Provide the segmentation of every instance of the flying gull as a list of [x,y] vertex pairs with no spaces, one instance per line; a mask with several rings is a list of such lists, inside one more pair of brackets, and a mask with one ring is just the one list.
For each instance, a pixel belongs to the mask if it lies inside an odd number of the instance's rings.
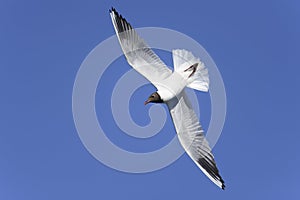
[[110,11],[111,18],[120,44],[128,63],[138,72],[151,82],[158,90],[150,95],[148,99],[145,101],[145,105],[149,103],[166,103],[169,109],[178,137],[181,144],[186,152],[207,177],[220,188],[225,189],[224,182],[216,166],[215,160],[198,119],[185,92],[185,86],[200,91],[207,92],[209,88],[209,79],[208,72],[203,63],[190,52],[182,49],[177,49],[172,51],[174,68],[174,73],[164,63],[148,46],[127,21],[113,8]]

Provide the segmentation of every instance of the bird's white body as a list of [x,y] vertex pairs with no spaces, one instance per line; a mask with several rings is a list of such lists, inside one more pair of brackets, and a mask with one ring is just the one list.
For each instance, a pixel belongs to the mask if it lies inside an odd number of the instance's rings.
[[169,76],[169,77],[165,79],[158,83],[155,83],[156,86],[158,90],[157,91],[163,101],[166,102],[172,99],[180,94],[186,86],[187,84],[187,79],[186,79],[179,73],[175,71]]

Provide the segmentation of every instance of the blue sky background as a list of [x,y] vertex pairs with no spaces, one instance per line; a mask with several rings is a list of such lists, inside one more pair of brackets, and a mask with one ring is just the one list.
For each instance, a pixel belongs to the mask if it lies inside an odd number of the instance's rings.
[[[243,1],[232,0],[224,1],[182,1],[178,3],[153,0],[144,2],[138,1],[36,1],[1,0],[0,5],[0,106],[0,199],[189,199],[300,199],[299,184],[300,172],[299,139],[300,107],[299,83],[300,22],[300,4],[297,0]],[[82,144],[77,134],[72,117],[72,89],[76,74],[82,61],[97,44],[114,34],[108,11],[112,5],[129,20],[134,27],[156,26],[173,29],[184,33],[198,41],[210,54],[216,63],[222,75],[226,88],[228,105],[226,122],[221,137],[213,151],[219,168],[227,186],[225,191],[220,190],[207,179],[185,154],[171,166],[162,170],[146,174],[129,174],[116,171],[105,166],[91,156]],[[106,88],[100,83],[96,95],[98,116],[105,116],[105,129],[110,131],[109,137],[120,146],[137,152],[156,149],[175,134],[170,124],[152,141],[143,141],[127,137],[114,124],[109,110],[102,110],[103,105],[100,101],[99,90],[109,95],[110,84]],[[119,58],[105,74],[113,80],[130,69],[124,58]],[[147,123],[147,109],[139,105],[138,110],[132,107],[133,118],[140,124]],[[138,90],[131,101],[142,102],[154,88],[148,85],[145,92]],[[209,110],[203,107],[203,116],[201,120],[205,129],[209,122]],[[199,94],[199,99],[209,100],[206,94]],[[162,52],[163,57],[171,59],[170,55]],[[114,72],[117,66],[120,71]]]

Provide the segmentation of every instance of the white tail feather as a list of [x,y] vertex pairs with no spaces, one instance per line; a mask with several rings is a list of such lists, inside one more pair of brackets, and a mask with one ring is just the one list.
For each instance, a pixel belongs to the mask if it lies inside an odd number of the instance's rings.
[[[188,82],[187,87],[201,91],[206,92],[208,91],[209,87],[209,78],[208,71],[204,65],[204,63],[200,61],[200,59],[195,57],[192,53],[183,49],[177,49],[172,51],[173,57],[174,71],[178,72],[179,73],[184,77],[186,78]],[[194,68],[190,68],[193,64],[197,64],[195,70],[194,72]]]

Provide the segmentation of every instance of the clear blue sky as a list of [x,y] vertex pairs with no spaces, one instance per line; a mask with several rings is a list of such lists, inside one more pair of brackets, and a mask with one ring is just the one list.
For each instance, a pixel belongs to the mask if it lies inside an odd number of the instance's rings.
[[[6,200],[25,199],[208,199],[299,199],[300,158],[299,154],[300,92],[299,70],[300,34],[300,4],[297,0],[241,1],[236,0],[220,1],[181,1],[181,3],[158,1],[69,1],[33,1],[1,0],[0,5],[0,106],[0,199]],[[76,74],[82,61],[97,44],[114,34],[108,11],[111,6],[115,7],[136,27],[155,26],[173,29],[184,33],[198,41],[210,54],[216,63],[223,77],[227,94],[227,117],[221,138],[213,150],[221,173],[226,182],[227,189],[223,192],[210,182],[190,160],[186,154],[172,165],[162,170],[146,174],[129,174],[116,171],[105,166],[91,156],[80,141],[72,117],[72,90]],[[112,140],[131,151],[135,144],[139,151],[143,151],[144,144],[121,133],[112,120],[110,111],[101,112],[101,104],[97,104],[98,115],[107,116],[105,124]],[[120,70],[116,77],[130,69],[124,58],[118,61]],[[96,98],[99,102],[99,89],[109,95],[109,90],[99,86]],[[165,131],[169,138],[173,137],[174,131],[172,127]],[[158,141],[149,142],[147,148],[155,149]],[[137,93],[135,101],[142,101],[146,97]],[[203,125],[207,127],[209,117],[203,115]],[[137,112],[144,112],[142,105]],[[148,87],[148,93],[154,88]],[[133,108],[133,117],[137,111]],[[106,73],[114,74],[112,70]]]

